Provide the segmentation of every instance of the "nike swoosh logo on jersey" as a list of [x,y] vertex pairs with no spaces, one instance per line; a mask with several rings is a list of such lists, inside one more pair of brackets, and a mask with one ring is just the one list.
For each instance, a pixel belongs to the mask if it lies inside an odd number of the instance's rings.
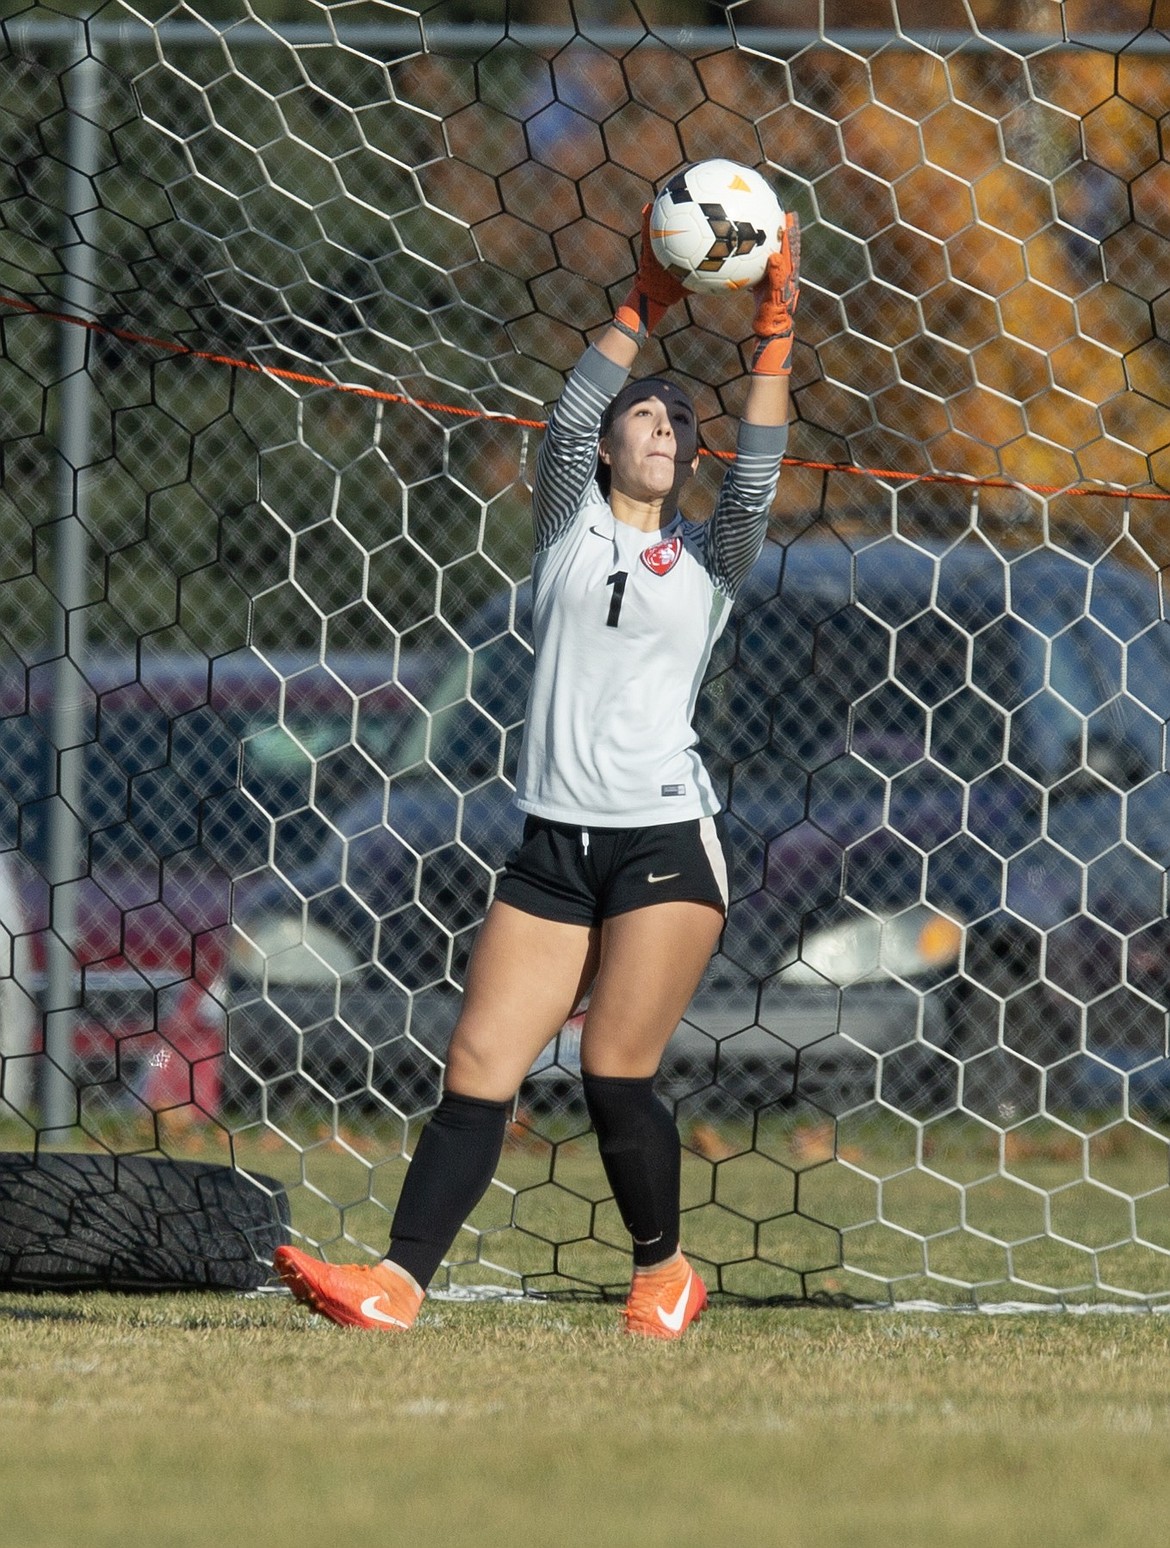
[[609,542],[615,535],[611,532],[606,532],[596,527],[591,525],[589,531]]
[[681,1329],[686,1309],[693,1273],[689,1273],[676,1304],[669,1313],[660,1306],[656,1308],[658,1318],[666,1329],[671,1332],[677,1332]]
[[397,1318],[381,1310],[379,1304],[382,1297],[378,1295],[373,1295],[366,1298],[361,1304],[361,1312],[369,1319],[385,1324],[404,1329],[408,1328],[408,1324]]
[[661,874],[660,876],[652,872],[648,874],[646,879],[648,883],[654,884],[663,882],[678,878],[682,873],[678,872]]

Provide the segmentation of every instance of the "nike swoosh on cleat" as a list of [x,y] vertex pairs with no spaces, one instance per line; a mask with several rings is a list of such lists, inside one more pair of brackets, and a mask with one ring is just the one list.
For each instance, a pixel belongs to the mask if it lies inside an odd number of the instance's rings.
[[365,1299],[361,1304],[361,1311],[364,1315],[372,1320],[385,1324],[403,1329],[407,1328],[408,1324],[397,1318],[382,1311],[379,1306],[381,1295],[373,1295]]
[[656,1308],[658,1318],[664,1327],[671,1332],[679,1332],[682,1326],[693,1275],[689,1274],[675,1306],[668,1314],[661,1306]]
[[679,877],[681,873],[677,872],[658,875],[652,872],[648,874],[646,879],[648,883],[653,884],[664,882]]

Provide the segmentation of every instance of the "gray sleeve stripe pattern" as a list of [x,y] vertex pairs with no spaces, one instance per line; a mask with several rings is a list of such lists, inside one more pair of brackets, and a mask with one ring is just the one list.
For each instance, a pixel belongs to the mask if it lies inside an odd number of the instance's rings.
[[601,417],[612,396],[580,369],[570,375],[562,395],[550,416],[537,457],[533,496],[534,548],[539,553],[553,545],[572,521],[595,474]]
[[[766,535],[768,518],[774,498],[787,439],[786,425],[769,433],[765,439],[772,444],[763,447],[759,426],[743,426],[735,460],[725,477],[707,530],[706,556],[708,570],[714,580],[729,595],[734,595],[758,557]],[[745,436],[744,429],[755,433]]]

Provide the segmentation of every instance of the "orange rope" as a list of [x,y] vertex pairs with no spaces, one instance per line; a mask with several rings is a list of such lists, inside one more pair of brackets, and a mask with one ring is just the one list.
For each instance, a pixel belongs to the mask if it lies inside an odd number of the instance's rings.
[[[161,349],[169,353],[306,386],[319,387],[356,397],[417,408],[456,417],[532,429],[545,429],[545,421],[483,411],[337,381],[323,376],[254,362],[210,351],[196,349],[175,340],[154,337],[66,313],[48,310],[22,298],[0,294],[0,305],[51,321],[75,326],[131,344]],[[1022,483],[1003,478],[990,478],[959,474],[923,473],[786,457],[785,465],[817,471],[899,481],[957,485],[975,488],[1022,489],[1042,495],[1094,496],[1150,501],[1170,501],[1170,493],[1117,489]],[[728,461],[734,460],[735,453],[700,449],[701,454]]]
[[0,304],[52,321],[81,327],[91,332],[119,339],[124,342],[156,348],[178,355],[303,385],[324,387],[340,393],[431,410],[467,418],[487,419],[495,422],[543,429],[545,421],[520,419],[513,416],[492,415],[485,412],[411,397],[356,385],[339,383],[326,377],[275,366],[262,365],[239,358],[204,350],[198,350],[174,340],[158,338],[61,312],[47,310],[20,298],[0,294]]

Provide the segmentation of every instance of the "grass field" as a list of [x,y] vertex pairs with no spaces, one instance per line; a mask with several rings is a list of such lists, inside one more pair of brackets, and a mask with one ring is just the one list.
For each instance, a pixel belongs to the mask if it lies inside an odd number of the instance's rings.
[[[1170,1303],[1170,1136],[1165,1126],[1081,1116],[1082,1132],[1041,1118],[1006,1132],[957,1115],[923,1126],[892,1113],[860,1110],[833,1124],[777,1115],[744,1127],[684,1125],[682,1243],[715,1289],[751,1300],[933,1301],[963,1306],[1005,1301]],[[449,1283],[572,1293],[600,1285],[617,1294],[628,1279],[628,1237],[610,1195],[592,1132],[564,1118],[512,1127],[493,1185],[452,1248]],[[383,1252],[405,1167],[402,1125],[374,1122],[342,1130],[302,1117],[284,1129],[253,1125],[230,1136],[225,1129],[111,1125],[93,1136],[77,1131],[69,1148],[148,1154],[159,1144],[170,1157],[227,1163],[277,1182],[286,1190],[295,1235],[337,1262]],[[29,1149],[30,1130],[0,1121],[0,1150]]]
[[[1101,1309],[1020,1313],[743,1305],[724,1297],[680,1345],[648,1345],[621,1337],[616,1305],[569,1299],[431,1300],[408,1338],[346,1333],[304,1313],[285,1294],[129,1296],[0,1294],[0,1548],[257,1548],[306,1542],[440,1543],[450,1548],[539,1543],[554,1548],[784,1544],[796,1548],[1134,1544],[1156,1540],[1170,1492],[1170,1314]],[[723,1132],[717,1159],[689,1150],[684,1168],[684,1243],[698,1258],[725,1264],[724,1287],[740,1294],[862,1295],[930,1298],[999,1300],[1044,1298],[1037,1286],[1090,1284],[1075,1300],[1117,1301],[1104,1270],[1159,1301],[1167,1295],[1166,1137],[1120,1127],[1080,1144],[1038,1130],[1006,1145],[970,1128],[938,1129],[930,1143],[889,1122],[838,1127],[835,1137],[789,1125],[757,1132],[754,1154]],[[455,1282],[516,1284],[520,1272],[563,1292],[573,1280],[619,1286],[629,1263],[591,1138],[566,1138],[553,1150],[522,1135],[509,1141],[499,1176],[463,1242],[483,1256],[452,1272]],[[332,1136],[310,1132],[240,1138],[235,1159],[288,1185],[294,1227],[334,1258],[362,1256],[353,1242],[382,1242],[403,1167],[387,1134]],[[214,1154],[214,1144],[188,1135],[178,1154]],[[1134,1220],[1145,1244],[1113,1247]],[[1002,1279],[1008,1260],[1030,1277]]]
[[[1042,1119],[1005,1133],[957,1116],[924,1127],[887,1112],[860,1111],[832,1125],[776,1116],[749,1128],[684,1126],[682,1189],[684,1245],[729,1294],[756,1299],[838,1297],[955,1302],[1019,1300],[1170,1297],[1170,1136],[1153,1126],[1082,1119],[1084,1134]],[[512,1132],[493,1186],[470,1220],[482,1238],[466,1232],[455,1245],[453,1283],[516,1285],[524,1274],[529,1288],[550,1291],[621,1285],[628,1275],[628,1238],[613,1204],[591,1132],[563,1123]],[[337,1261],[383,1250],[403,1174],[402,1133],[384,1124],[343,1134],[306,1123],[283,1132],[255,1129],[236,1135],[231,1153],[239,1167],[276,1178],[287,1189],[294,1230]],[[179,1135],[169,1154],[228,1161],[227,1135]],[[109,1134],[110,1149],[131,1149],[125,1135]]]
[[680,1345],[649,1345],[620,1336],[613,1307],[552,1302],[429,1303],[415,1332],[403,1338],[345,1332],[309,1316],[282,1295],[125,1297],[0,1295],[0,1543],[19,1548],[373,1543],[605,1545],[855,1545],[1128,1544],[1157,1541],[1170,1495],[1170,1318],[1152,1314],[1016,1315],[714,1308]]

